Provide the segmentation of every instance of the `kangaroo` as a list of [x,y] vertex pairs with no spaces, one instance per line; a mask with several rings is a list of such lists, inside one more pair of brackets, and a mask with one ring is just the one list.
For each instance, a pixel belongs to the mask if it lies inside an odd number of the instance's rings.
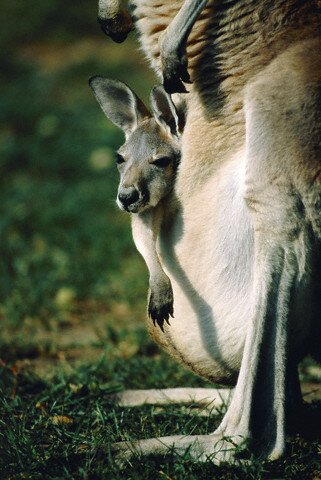
[[150,98],[153,115],[151,115],[143,103],[127,85],[121,82],[97,76],[90,79],[90,85],[104,113],[113,123],[124,131],[126,140],[117,152],[116,161],[120,176],[120,182],[117,195],[117,205],[124,211],[130,212],[133,237],[135,244],[145,261],[149,271],[149,290],[148,313],[154,323],[159,325],[163,331],[164,320],[169,324],[169,317],[173,317],[173,293],[171,283],[163,269],[157,251],[157,242],[164,218],[164,201],[173,191],[176,173],[180,159],[180,137],[182,132],[184,115],[182,103],[180,108],[176,108],[170,97],[162,87],[154,87],[151,92]]
[[[187,451],[196,460],[239,461],[236,445],[242,445],[258,458],[274,460],[285,454],[285,441],[290,419],[300,411],[302,399],[297,369],[300,360],[311,353],[320,362],[321,262],[321,13],[319,1],[271,0],[209,0],[191,29],[186,45],[186,59],[191,83],[186,99],[188,111],[181,143],[181,162],[175,182],[175,193],[178,205],[168,229],[160,231],[161,261],[171,281],[175,300],[175,321],[155,337],[164,348],[187,367],[206,378],[225,385],[236,385],[230,405],[218,429],[210,435],[173,436],[118,445],[116,449],[127,458],[132,450],[142,453],[165,453],[172,448],[179,452]],[[185,22],[174,24],[184,2],[177,0],[134,0],[136,24],[142,47],[154,71],[162,78],[166,78],[166,65],[181,63],[175,57],[175,42],[184,36]],[[174,38],[170,49],[163,48],[169,31]],[[179,73],[174,80],[179,88],[184,76]]]

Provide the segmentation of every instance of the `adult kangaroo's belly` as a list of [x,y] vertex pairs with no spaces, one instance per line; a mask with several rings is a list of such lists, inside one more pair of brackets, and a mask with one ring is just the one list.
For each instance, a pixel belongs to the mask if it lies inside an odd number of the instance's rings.
[[219,195],[217,188],[213,196],[213,187],[210,182],[195,199],[176,215],[170,229],[166,228],[162,235],[161,250],[165,267],[171,279],[174,292],[174,317],[170,326],[165,326],[164,333],[150,325],[150,333],[154,339],[172,355],[191,369],[201,375],[216,382],[233,383],[240,368],[247,325],[250,315],[251,304],[253,251],[252,230],[237,183],[237,178],[230,176],[228,187],[223,189],[225,195]]

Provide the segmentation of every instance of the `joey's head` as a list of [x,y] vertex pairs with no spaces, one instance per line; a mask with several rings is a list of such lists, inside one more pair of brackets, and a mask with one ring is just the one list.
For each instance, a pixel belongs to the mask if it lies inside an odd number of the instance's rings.
[[126,140],[126,141],[118,151],[116,157],[117,166],[120,174],[120,182],[118,190],[117,203],[119,207],[132,213],[140,212],[150,207],[155,207],[173,188],[177,166],[180,159],[180,152],[179,141],[162,127],[158,123],[153,117],[144,119],[141,123]]
[[123,210],[133,213],[137,213],[157,205],[172,189],[174,185],[176,171],[180,158],[180,137],[184,123],[184,107],[176,108],[170,97],[162,87],[153,87],[150,98],[152,114],[149,112],[142,102],[128,86],[121,82],[102,77],[93,77],[90,81],[90,85],[104,113],[112,122],[123,130],[125,134],[125,142],[119,149],[116,155],[116,161],[120,176],[120,182],[117,197],[117,204]]

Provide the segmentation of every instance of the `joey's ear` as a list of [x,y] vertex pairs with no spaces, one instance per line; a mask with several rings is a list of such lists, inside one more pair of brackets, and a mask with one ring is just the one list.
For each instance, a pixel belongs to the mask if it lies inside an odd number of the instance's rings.
[[146,117],[151,116],[144,104],[128,86],[122,82],[99,76],[90,77],[89,84],[97,100],[106,116],[117,126],[123,130],[127,136],[135,130],[140,122]]
[[185,125],[185,103],[180,105],[180,108],[177,108],[173,102],[169,94],[167,94],[162,86],[154,86],[151,92],[150,99],[152,111],[156,120],[163,126],[169,128],[172,135],[179,137],[182,133]]

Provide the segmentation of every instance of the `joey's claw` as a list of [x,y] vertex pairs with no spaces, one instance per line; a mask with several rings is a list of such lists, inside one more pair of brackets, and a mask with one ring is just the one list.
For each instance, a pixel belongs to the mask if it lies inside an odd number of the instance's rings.
[[160,299],[155,293],[151,292],[148,307],[148,316],[152,319],[154,326],[158,325],[164,332],[164,321],[170,326],[170,317],[173,317],[173,298],[171,290],[166,293],[165,299],[163,295]]

